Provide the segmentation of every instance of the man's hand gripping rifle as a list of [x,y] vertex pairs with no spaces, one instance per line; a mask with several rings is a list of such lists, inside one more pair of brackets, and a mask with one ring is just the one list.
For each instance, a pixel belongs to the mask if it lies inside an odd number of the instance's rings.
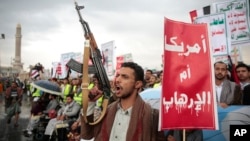
[[[78,15],[84,31],[85,41],[84,53],[83,60],[83,69],[82,86],[82,90],[83,98],[82,102],[83,108],[83,120],[91,125],[92,125],[96,124],[100,122],[104,116],[106,112],[110,96],[110,85],[108,77],[106,72],[102,63],[102,56],[100,51],[98,48],[97,44],[93,35],[89,27],[88,23],[84,20],[83,19],[81,15],[80,10],[84,8],[83,6],[78,6],[77,2],[75,0],[75,7],[77,11]],[[97,120],[93,122],[89,122],[87,119],[88,100],[93,98],[94,100],[94,96],[89,95],[88,84],[89,86],[88,77],[88,66],[89,58],[91,59],[93,64],[96,69],[97,74],[100,87],[99,87],[103,92],[103,96],[102,111],[100,116]]]

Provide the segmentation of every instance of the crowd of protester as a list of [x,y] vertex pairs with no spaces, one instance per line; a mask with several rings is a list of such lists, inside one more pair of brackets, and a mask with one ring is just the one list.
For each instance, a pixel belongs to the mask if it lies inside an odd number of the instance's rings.
[[[49,93],[45,93],[37,88],[33,88],[27,83],[21,82],[17,79],[14,79],[0,83],[0,91],[1,97],[5,92],[5,102],[7,117],[7,123],[10,124],[13,116],[14,116],[14,126],[17,127],[20,111],[21,113],[22,97],[23,93],[29,93],[32,98],[32,103],[30,113],[30,118],[29,123],[24,131],[24,135],[28,137],[32,136],[34,134],[33,130],[37,128],[38,124],[47,116],[47,123],[45,127],[43,140],[53,140],[53,136],[60,140],[79,141],[81,132],[81,124],[86,124],[81,122],[82,106],[82,77],[78,77],[76,78],[66,78],[62,79],[52,78],[47,81],[54,83],[56,83],[61,90],[62,95],[60,96]],[[128,64],[125,63],[122,67],[123,68],[120,75],[119,73],[114,79],[110,80],[112,100],[110,105],[116,102],[118,109],[125,105],[123,102],[128,97],[135,97],[133,102],[141,103],[140,99],[137,94],[147,89],[151,89],[159,87],[162,87],[163,77],[163,70],[154,73],[151,69],[146,70],[142,70],[141,67],[134,63]],[[239,81],[235,81],[236,78],[232,79],[233,75],[230,71],[226,63],[219,61],[214,64],[216,98],[219,106],[226,108],[231,105],[250,105],[250,68],[248,64],[240,63],[234,68]],[[158,137],[156,140],[180,141],[179,135],[183,133],[179,130],[171,130],[165,135],[155,133]],[[94,93],[103,92],[99,90],[99,83],[97,75],[90,75],[88,88],[90,92]],[[201,129],[193,129],[186,134],[187,138],[187,141],[203,141]],[[97,139],[104,135],[109,139],[109,135],[99,132],[90,132],[93,130],[90,127],[86,126],[85,137],[88,138],[93,137]],[[133,83],[133,88],[129,94],[124,96],[119,95],[123,89],[128,89],[128,84],[122,85],[132,77],[136,79],[130,82],[130,83],[135,81],[139,83]],[[130,129],[130,116],[125,123],[129,125],[124,126],[128,131],[118,137],[128,138],[126,134]],[[110,134],[110,138],[116,138],[116,133],[111,126],[107,130]],[[93,105],[97,105],[102,102],[103,97],[98,97]],[[104,126],[109,126],[105,124],[112,124],[104,121],[104,125],[97,127],[98,131],[103,130]],[[131,110],[128,108],[121,112],[126,111],[131,117]],[[129,71],[134,71],[134,76],[128,76]],[[114,118],[114,125],[118,123],[116,115]],[[144,138],[149,136],[141,135],[140,139]],[[138,121],[132,121],[136,124],[139,124]],[[133,128],[138,128],[137,127],[133,124]],[[138,73],[142,71],[143,75]],[[149,133],[145,131],[140,133]],[[135,106],[129,105],[136,109]],[[139,134],[139,130],[135,133]],[[119,129],[116,125],[115,128]],[[119,115],[120,117],[125,115]],[[162,136],[165,139],[161,139]]]

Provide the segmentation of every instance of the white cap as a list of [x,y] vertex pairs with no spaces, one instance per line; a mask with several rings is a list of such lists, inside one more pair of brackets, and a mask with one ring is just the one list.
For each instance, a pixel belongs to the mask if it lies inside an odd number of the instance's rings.
[[33,102],[37,102],[39,99],[39,97],[34,97]]

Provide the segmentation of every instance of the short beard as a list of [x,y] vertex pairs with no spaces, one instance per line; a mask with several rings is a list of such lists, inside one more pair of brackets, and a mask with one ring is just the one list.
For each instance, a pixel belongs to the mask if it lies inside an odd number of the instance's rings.
[[123,99],[126,99],[132,95],[132,93],[127,93],[126,95],[123,95],[119,98]]
[[223,80],[227,77],[225,76],[220,78],[220,77],[215,76],[216,80]]
[[[124,95],[123,95],[120,97],[118,98],[122,99],[126,99],[130,97],[133,93],[134,90],[132,90],[130,91]],[[138,90],[137,89],[137,91],[138,91]]]

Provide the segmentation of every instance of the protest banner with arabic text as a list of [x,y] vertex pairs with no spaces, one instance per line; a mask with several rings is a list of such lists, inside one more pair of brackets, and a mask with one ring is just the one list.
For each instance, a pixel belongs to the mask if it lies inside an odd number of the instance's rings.
[[103,55],[104,61],[103,60],[105,70],[106,70],[108,76],[113,76],[115,71],[114,68],[114,50],[115,46],[114,45],[114,41],[110,41],[101,45],[101,50]]
[[217,10],[215,11],[218,13],[222,12],[226,14],[227,28],[229,34],[230,32],[231,38],[232,45],[233,44],[237,44],[247,42],[249,42],[250,38],[249,33],[250,33],[249,16],[249,12],[248,14],[249,8],[249,0],[236,0],[238,1],[232,0],[227,0],[229,1],[217,2],[212,4],[213,8]]
[[161,129],[191,129],[195,128],[204,129],[217,129],[218,127],[217,109],[215,97],[215,91],[213,63],[212,58],[207,24],[191,24],[175,21],[165,18],[164,27],[164,57],[163,82],[160,113],[160,125]]
[[196,18],[195,23],[206,23],[210,26],[209,27],[211,34],[210,38],[211,42],[212,54],[213,56],[224,55],[228,55],[231,44],[230,39],[231,35],[230,33],[228,34],[226,27],[226,20],[225,15],[224,13],[221,13],[217,14],[213,14],[206,16]]

